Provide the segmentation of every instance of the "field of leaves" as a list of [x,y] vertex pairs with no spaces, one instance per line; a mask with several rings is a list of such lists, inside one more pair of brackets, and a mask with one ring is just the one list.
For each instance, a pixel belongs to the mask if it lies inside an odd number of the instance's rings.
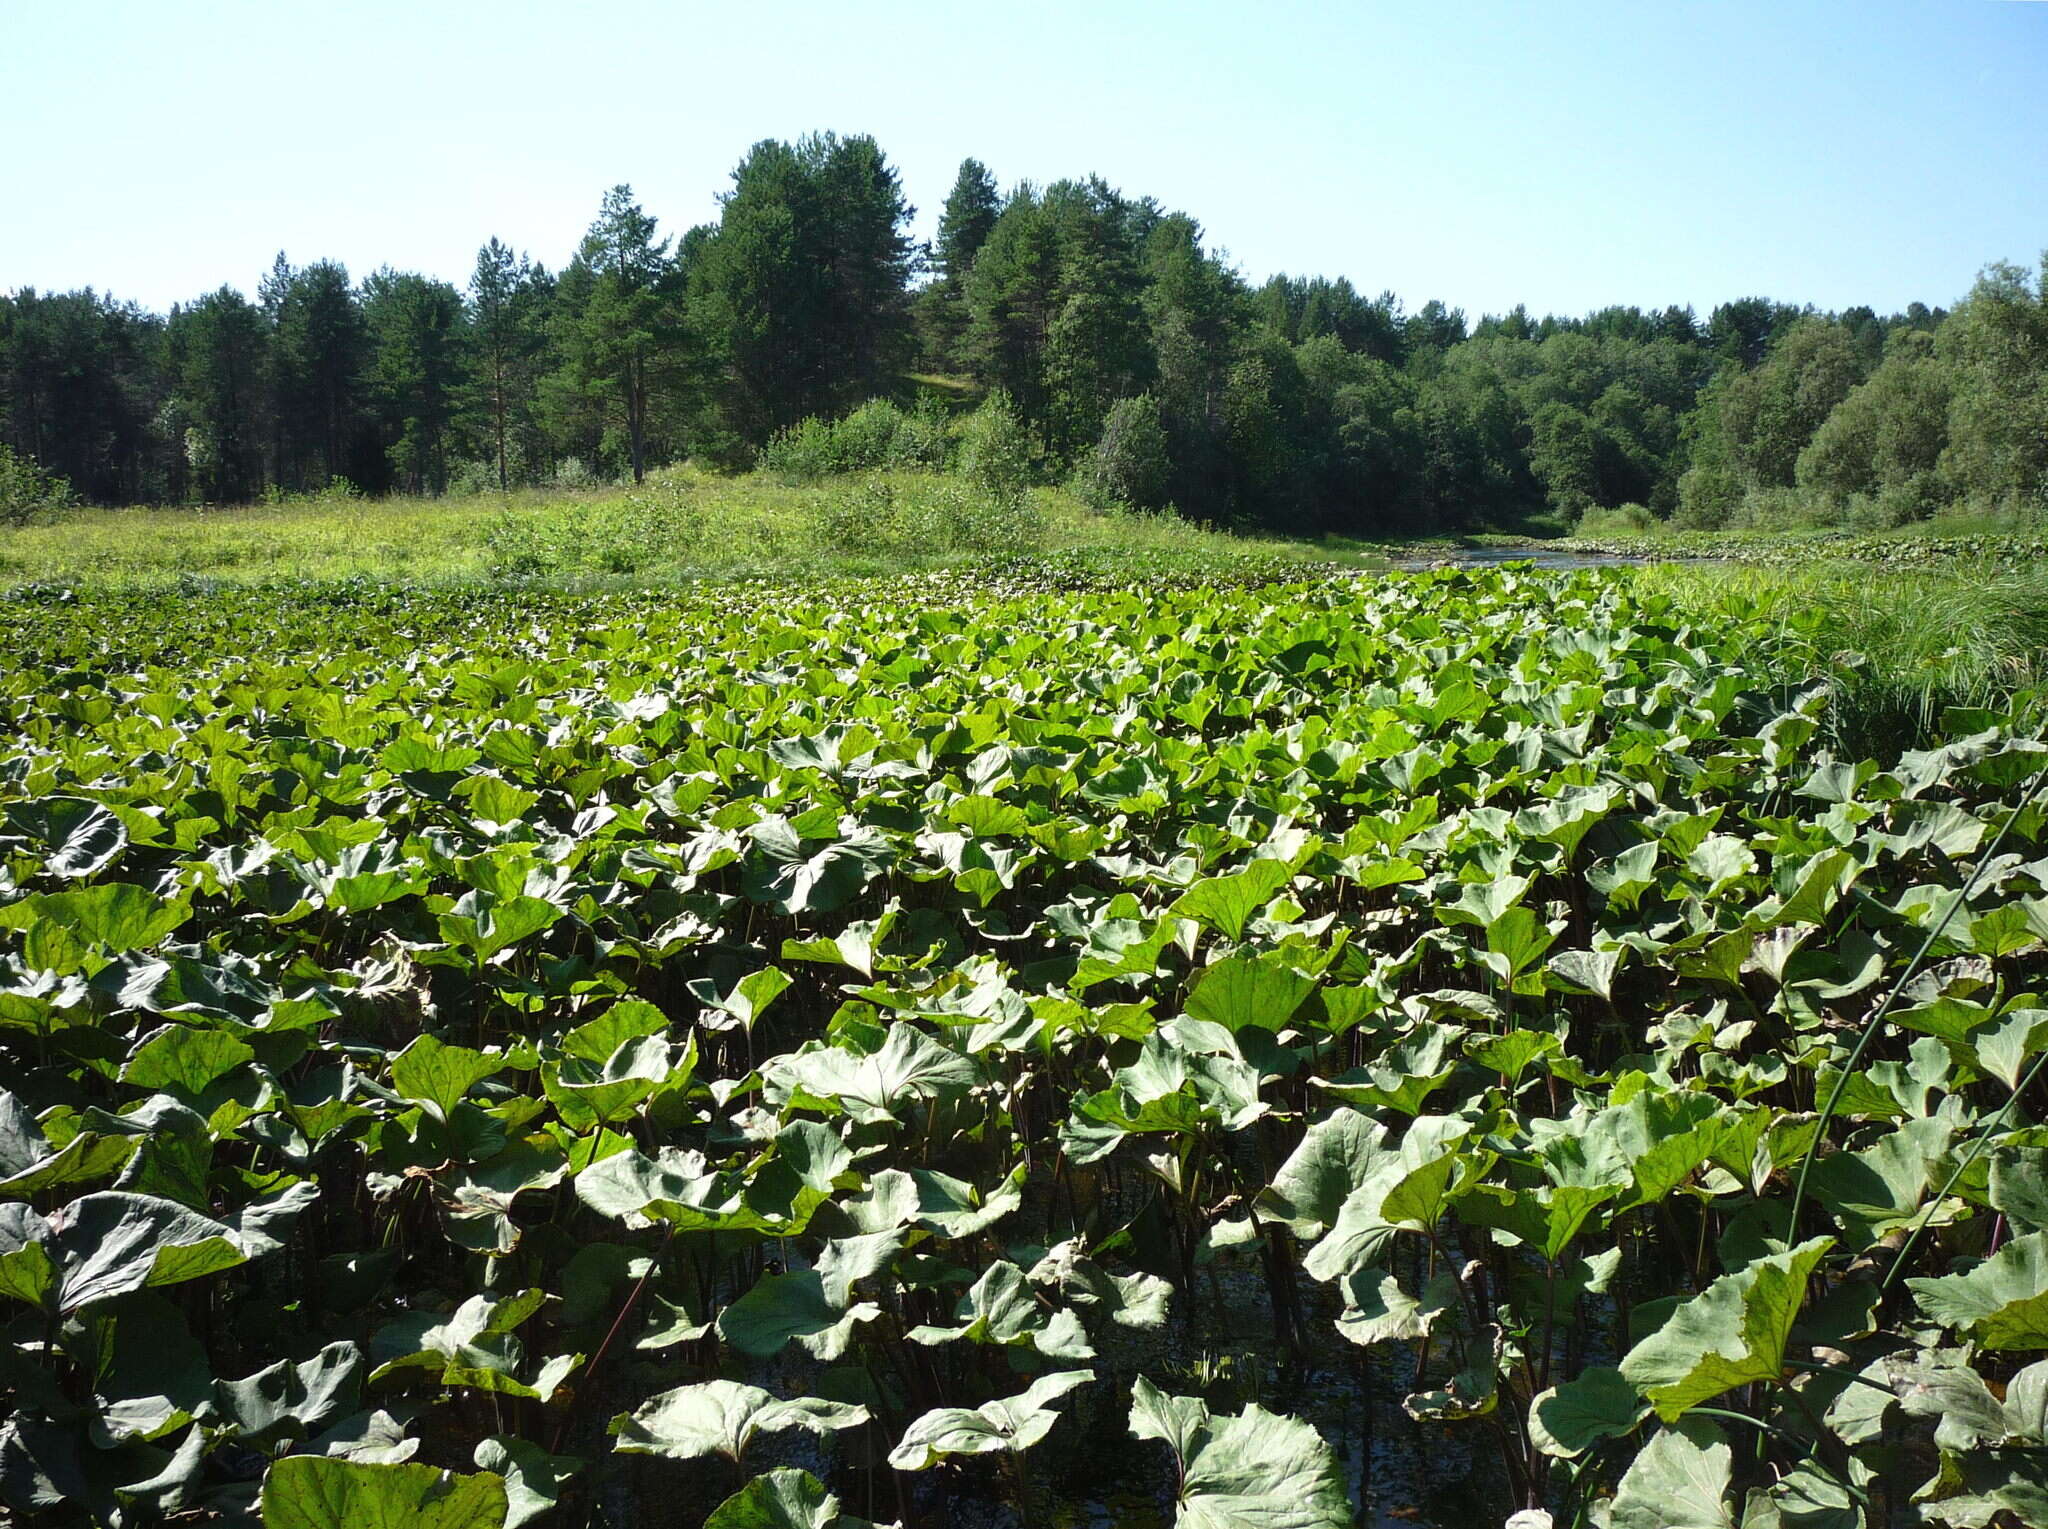
[[[497,1525],[1238,1524],[1461,1523],[1764,1526],[2048,1523],[2047,814],[2034,798],[2048,749],[1984,712],[1951,714],[1941,746],[1874,761],[1832,756],[1828,685],[1768,686],[1768,625],[1695,627],[1626,574],[1503,570],[1241,588],[1075,590],[939,578],[800,592],[738,586],[683,596],[390,588],[0,600],[0,1384],[0,1498],[22,1522]],[[1382,1470],[1389,1412],[1421,1455],[1455,1465],[1456,1500]]]

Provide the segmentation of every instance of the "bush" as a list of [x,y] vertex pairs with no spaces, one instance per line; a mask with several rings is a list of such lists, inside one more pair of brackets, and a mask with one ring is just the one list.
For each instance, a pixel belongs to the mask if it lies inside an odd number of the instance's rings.
[[0,525],[24,526],[46,519],[74,503],[68,481],[42,471],[33,460],[18,456],[4,444],[0,444]]
[[492,521],[484,537],[489,577],[498,580],[525,580],[550,576],[562,568],[570,555],[571,539],[564,535],[564,521],[537,511],[507,510],[501,511]]
[[1084,461],[1077,476],[1077,491],[1084,501],[1100,508],[1115,504],[1140,509],[1160,509],[1167,501],[1171,467],[1168,445],[1157,400],[1148,393],[1118,400],[1108,412],[1100,439]]
[[883,468],[895,461],[899,438],[911,417],[885,399],[872,399],[837,422],[812,416],[778,434],[761,448],[757,465],[785,482],[795,484],[812,482],[821,478]]
[[890,447],[890,465],[905,469],[941,471],[947,466],[950,450],[948,410],[935,395],[921,395],[914,412],[901,415]]
[[500,485],[496,464],[486,461],[472,460],[458,463],[450,477],[446,492],[451,498],[474,498],[499,493]]
[[846,553],[868,553],[892,550],[899,544],[898,507],[896,491],[886,480],[873,479],[822,499],[818,519],[819,537],[830,550]]
[[358,503],[366,496],[350,479],[336,475],[321,487],[313,489],[287,490],[276,484],[269,485],[264,491],[264,502],[275,507],[336,508]]
[[943,555],[957,553],[996,555],[1033,551],[1044,543],[1048,517],[1029,494],[993,495],[957,478],[914,480],[906,487],[875,477],[820,499],[815,528],[819,542],[831,552],[859,555]]
[[569,456],[560,460],[543,486],[561,490],[582,490],[603,486],[606,480],[596,469],[579,457]]
[[1646,533],[1657,527],[1657,519],[1647,507],[1637,503],[1630,503],[1610,508],[1591,506],[1582,511],[1572,529],[1573,535],[1592,538],[1627,537]]
[[1034,479],[1036,455],[1031,437],[1007,394],[999,390],[992,393],[965,421],[961,433],[960,473],[971,485],[992,496],[1007,497],[1021,495]]

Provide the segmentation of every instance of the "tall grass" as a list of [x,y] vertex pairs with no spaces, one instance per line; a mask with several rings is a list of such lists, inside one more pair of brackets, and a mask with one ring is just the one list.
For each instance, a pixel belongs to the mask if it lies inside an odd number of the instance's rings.
[[1756,656],[1773,678],[1790,685],[1825,680],[1832,692],[1827,724],[1839,749],[1852,755],[1888,758],[1933,740],[1945,710],[1975,707],[2010,715],[2019,723],[2040,717],[2048,672],[2048,569],[1985,563],[1955,563],[1886,573],[1833,565],[1807,570],[1656,565],[1635,572],[1640,588],[1667,594],[1690,619],[1708,624],[1760,615],[1775,626],[1775,640]]
[[1106,564],[1163,561],[1179,572],[1279,556],[1307,563],[1315,554],[1294,544],[1233,538],[1170,517],[1095,510],[1060,489],[992,492],[959,475],[890,469],[796,485],[767,472],[728,478],[686,466],[662,470],[637,487],[435,499],[338,500],[224,509],[75,510],[53,525],[0,532],[0,586],[39,583],[131,588],[167,587],[192,577],[231,582],[397,578],[434,582],[650,583],[736,578],[857,576],[988,564],[1020,555],[1084,555]]

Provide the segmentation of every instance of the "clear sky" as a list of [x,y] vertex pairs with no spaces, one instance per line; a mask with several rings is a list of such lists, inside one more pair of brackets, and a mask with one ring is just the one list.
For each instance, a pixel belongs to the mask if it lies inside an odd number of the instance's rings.
[[1580,312],[1610,303],[1710,305],[1750,293],[1830,307],[1952,302],[1990,259],[2033,262],[2048,243],[2048,0],[1323,0],[1323,4],[1161,0],[952,4],[887,0],[613,0],[583,5],[517,0],[0,0],[0,289],[93,286],[161,308],[229,282],[251,292],[274,255],[340,258],[359,277],[382,263],[466,281],[477,246],[493,233],[555,267],[567,259],[608,185],[628,181],[669,232],[716,217],[716,195],[749,143],[819,129],[873,133],[899,170],[926,237],[962,156],[979,156],[1003,182],[1087,174],[1194,214],[1253,281],[1279,270],[1349,276],[1360,288],[1487,311]]

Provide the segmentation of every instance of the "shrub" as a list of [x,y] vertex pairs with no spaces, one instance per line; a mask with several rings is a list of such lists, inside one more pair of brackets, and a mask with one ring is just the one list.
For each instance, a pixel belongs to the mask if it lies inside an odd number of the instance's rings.
[[592,507],[578,519],[579,556],[598,571],[615,574],[634,574],[672,559],[696,546],[699,516],[691,502],[690,482],[671,468],[650,473],[643,482],[620,499]]
[[568,456],[559,461],[544,486],[564,490],[581,490],[601,486],[605,480],[599,472],[580,457]]
[[817,525],[823,545],[836,552],[863,553],[889,550],[898,544],[898,508],[896,491],[886,480],[872,479],[821,499]]
[[940,541],[946,550],[985,554],[1026,553],[1042,547],[1049,524],[1044,510],[1029,493],[991,494],[956,479],[943,483],[934,497],[933,508]]
[[450,477],[446,492],[450,497],[475,498],[499,492],[500,486],[496,464],[486,461],[472,460],[458,463]]
[[776,435],[759,451],[758,467],[789,483],[807,483],[826,477],[877,469],[890,465],[896,458],[899,437],[911,417],[885,399],[871,399],[838,422],[812,416]]
[[1630,503],[1608,508],[1590,506],[1580,513],[1572,532],[1579,537],[1603,538],[1640,535],[1653,529],[1657,523],[1656,517],[1647,507],[1637,503]]
[[22,526],[38,522],[70,506],[74,499],[67,481],[43,471],[33,460],[18,456],[4,444],[0,444],[0,525]]
[[485,536],[488,575],[495,580],[526,580],[552,575],[562,567],[568,554],[568,539],[562,535],[563,522],[542,512],[503,510],[493,520]]
[[895,467],[939,472],[947,466],[950,448],[947,409],[937,397],[927,394],[920,398],[914,411],[900,416],[890,448],[890,464]]
[[1119,505],[1142,509],[1158,509],[1166,503],[1171,469],[1168,445],[1157,400],[1148,393],[1118,400],[1108,412],[1100,439],[1080,467],[1077,488],[1085,502],[1098,506]]
[[1045,542],[1048,517],[1029,493],[990,494],[959,478],[922,478],[903,486],[882,478],[872,478],[821,498],[816,512],[816,535],[824,548],[841,554],[930,556],[957,553],[996,555],[1034,551]]
[[999,390],[992,393],[963,423],[960,462],[961,475],[971,484],[986,493],[1005,497],[1021,495],[1034,477],[1036,453],[1028,431],[1007,394]]

